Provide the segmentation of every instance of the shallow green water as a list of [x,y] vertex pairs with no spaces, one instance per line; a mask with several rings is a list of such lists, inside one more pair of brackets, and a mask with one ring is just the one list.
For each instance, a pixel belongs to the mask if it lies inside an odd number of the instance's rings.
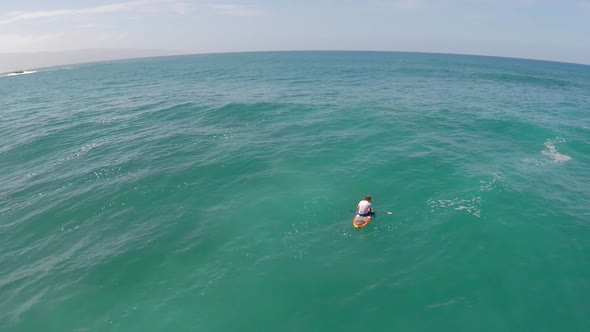
[[[590,319],[590,66],[470,56],[388,53],[303,52],[207,55],[114,62],[41,70],[33,75],[0,77],[0,331],[588,331]],[[375,209],[384,212],[363,230],[353,229],[351,211],[365,194],[372,194]]]

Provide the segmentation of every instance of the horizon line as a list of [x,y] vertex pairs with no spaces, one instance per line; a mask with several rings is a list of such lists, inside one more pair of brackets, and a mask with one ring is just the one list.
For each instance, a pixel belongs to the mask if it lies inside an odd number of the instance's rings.
[[[309,53],[313,52],[338,53],[355,53],[400,53],[417,54],[440,55],[466,56],[471,57],[482,57],[504,59],[529,61],[548,62],[562,64],[582,66],[590,66],[590,63],[583,63],[544,59],[539,59],[520,57],[496,55],[443,52],[411,51],[376,50],[362,49],[328,49],[274,50],[244,51],[224,51],[202,52],[186,52],[175,50],[140,48],[87,48],[83,49],[78,49],[55,51],[22,52],[0,53],[0,55],[34,54],[47,53],[58,53],[97,50],[129,50],[144,51],[167,52],[179,52],[175,54],[136,56],[113,59],[90,61],[85,61],[54,65],[26,68],[32,70],[54,68],[73,65],[92,64],[106,63],[122,61],[153,59],[171,57],[210,55],[237,54],[272,53]],[[1,74],[10,73],[15,71],[1,72]]]
[[274,50],[252,51],[225,51],[213,52],[193,53],[170,55],[155,56],[150,58],[199,55],[233,54],[250,53],[284,53],[307,52],[336,52],[383,53],[409,53],[420,54],[443,55],[465,56],[476,57],[487,57],[504,59],[548,62],[586,66],[590,66],[590,62],[586,63],[571,62],[538,58],[538,59],[531,58],[510,56],[463,53],[441,52],[413,51],[404,51],[357,49],[307,49],[297,50]]

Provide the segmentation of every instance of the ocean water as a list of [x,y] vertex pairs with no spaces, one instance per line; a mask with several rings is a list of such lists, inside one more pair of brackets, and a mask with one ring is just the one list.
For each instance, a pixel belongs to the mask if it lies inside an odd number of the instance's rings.
[[[109,62],[38,70],[29,75],[0,78],[0,331],[573,331],[590,331],[590,66],[503,58],[405,53],[315,52],[198,55]],[[361,230],[351,227],[354,206],[365,195],[371,193],[377,218]]]

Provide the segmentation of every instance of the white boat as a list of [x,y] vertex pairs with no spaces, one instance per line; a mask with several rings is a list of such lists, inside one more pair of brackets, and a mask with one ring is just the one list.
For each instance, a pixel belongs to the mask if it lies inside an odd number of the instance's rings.
[[25,71],[21,70],[19,71],[15,71],[6,75],[7,76],[14,76],[30,74],[36,73],[38,71]]

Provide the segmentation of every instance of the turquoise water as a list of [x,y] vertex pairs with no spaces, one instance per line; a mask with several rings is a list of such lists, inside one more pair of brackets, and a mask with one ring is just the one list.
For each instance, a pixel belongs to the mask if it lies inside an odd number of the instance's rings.
[[[590,66],[486,57],[397,53],[300,52],[204,55],[112,62],[48,69],[26,76],[0,77],[0,331],[586,331],[590,330]],[[352,210],[365,194],[371,194],[378,217],[362,230],[352,228]]]

